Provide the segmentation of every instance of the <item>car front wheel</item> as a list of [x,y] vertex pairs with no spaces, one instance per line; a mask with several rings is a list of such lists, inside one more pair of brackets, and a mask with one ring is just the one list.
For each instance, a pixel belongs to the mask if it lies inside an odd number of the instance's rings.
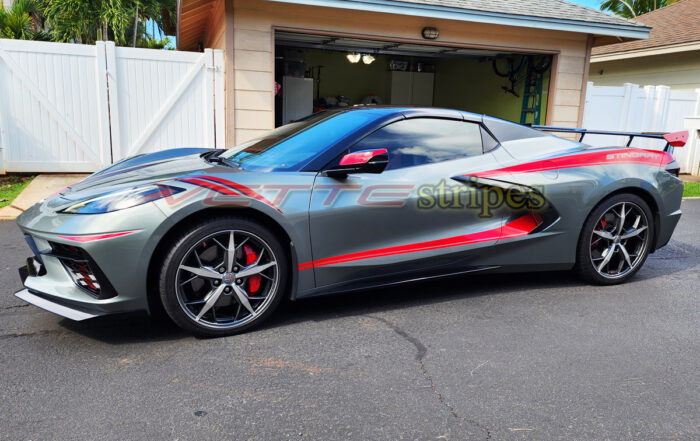
[[267,228],[247,218],[225,217],[192,226],[177,237],[165,259],[159,279],[160,297],[166,311],[175,323],[184,329],[200,336],[224,336],[242,332],[258,325],[270,315],[279,303],[285,291],[289,266],[285,251],[276,236]]

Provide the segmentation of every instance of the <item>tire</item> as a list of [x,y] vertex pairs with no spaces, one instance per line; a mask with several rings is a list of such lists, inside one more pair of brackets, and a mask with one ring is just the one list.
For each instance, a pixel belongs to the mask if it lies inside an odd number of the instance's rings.
[[[179,326],[190,333],[203,337],[214,337],[231,335],[247,331],[259,325],[271,315],[285,295],[290,268],[287,253],[274,233],[268,228],[249,218],[232,216],[215,218],[193,225],[174,238],[172,247],[165,256],[158,279],[160,299],[167,314]],[[234,259],[228,260],[228,249],[233,249]],[[244,274],[261,270],[253,275]]]
[[[584,223],[577,246],[577,259],[575,270],[579,277],[590,283],[601,285],[612,285],[626,282],[641,268],[649,254],[654,238],[654,217],[647,203],[638,196],[631,194],[618,194],[605,200],[595,207]],[[621,217],[624,210],[625,216]]]

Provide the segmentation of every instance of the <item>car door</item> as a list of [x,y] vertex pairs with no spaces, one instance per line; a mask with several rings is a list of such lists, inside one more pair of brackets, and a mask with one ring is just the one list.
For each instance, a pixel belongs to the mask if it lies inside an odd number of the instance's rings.
[[[492,153],[485,152],[482,137],[486,134],[478,122],[464,121],[459,115],[455,118],[410,118],[391,123],[375,131],[347,149],[346,153],[369,150],[388,149],[389,162],[384,172],[350,174],[344,179],[331,178],[320,173],[315,180],[310,203],[310,232],[313,261],[300,263],[300,271],[313,270],[317,287],[336,286],[349,287],[375,283],[379,280],[420,278],[426,275],[467,271],[478,267],[479,248],[495,244],[499,236],[504,215],[502,206],[484,210],[483,197],[490,197],[483,188],[456,181],[452,177],[493,166],[496,161]],[[327,168],[338,164],[339,158]]]

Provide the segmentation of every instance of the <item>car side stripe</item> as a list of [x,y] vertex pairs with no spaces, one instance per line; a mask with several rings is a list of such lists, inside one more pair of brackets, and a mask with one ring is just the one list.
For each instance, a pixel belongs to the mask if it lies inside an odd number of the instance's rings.
[[282,213],[282,211],[273,203],[261,195],[250,188],[244,185],[228,180],[219,177],[213,176],[201,175],[197,175],[192,178],[205,179],[211,181],[217,182],[228,186],[236,190],[244,195],[255,199],[262,202],[278,211],[278,212]]
[[614,164],[636,164],[658,166],[673,161],[673,157],[667,152],[651,150],[626,148],[622,149],[601,151],[550,158],[492,170],[470,173],[462,176],[481,177],[489,177],[513,174],[531,173],[552,170]]
[[299,264],[297,268],[301,271],[312,268],[346,262],[393,255],[410,253],[466,245],[470,244],[524,236],[530,233],[542,223],[542,219],[537,213],[530,213],[513,220],[500,227],[473,233],[436,240],[379,249],[353,253],[336,256]]

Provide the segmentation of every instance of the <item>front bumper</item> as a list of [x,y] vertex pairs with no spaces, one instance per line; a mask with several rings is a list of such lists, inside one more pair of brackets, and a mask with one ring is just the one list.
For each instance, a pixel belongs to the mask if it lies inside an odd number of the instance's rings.
[[[70,215],[44,210],[38,203],[18,218],[18,225],[28,237],[27,242],[34,255],[20,272],[25,289],[14,294],[19,298],[46,310],[73,320],[83,320],[103,315],[144,310],[148,312],[147,277],[150,258],[160,238],[158,230],[166,216],[153,204],[146,204],[119,212],[94,215]],[[93,272],[99,272],[97,279],[91,279],[89,285],[99,282],[103,294],[93,292],[80,285],[63,258],[56,253],[56,245],[76,247],[86,252]],[[128,235],[85,241],[85,237],[130,231]]]
[[79,309],[60,304],[37,293],[25,288],[13,294],[26,302],[50,312],[75,321],[81,321],[100,316],[105,314],[79,310]]

